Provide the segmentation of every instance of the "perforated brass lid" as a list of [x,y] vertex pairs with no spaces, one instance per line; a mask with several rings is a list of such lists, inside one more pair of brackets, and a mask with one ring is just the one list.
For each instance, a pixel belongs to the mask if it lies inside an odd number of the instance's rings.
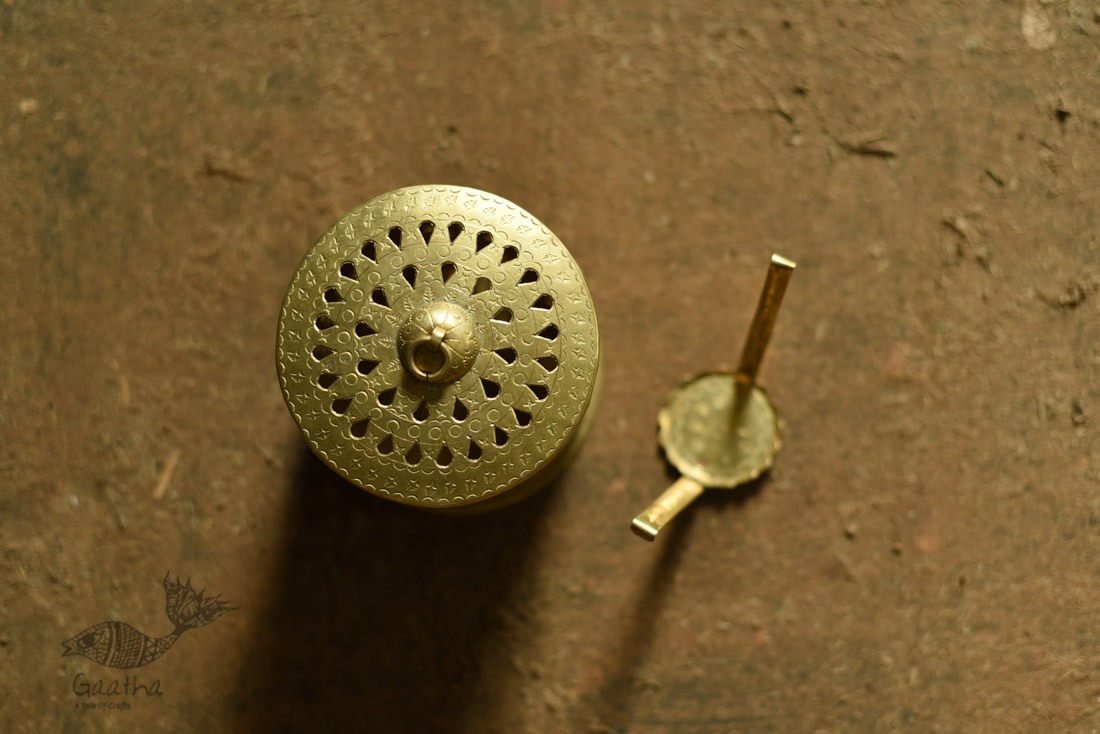
[[543,471],[572,441],[588,408],[597,379],[599,348],[595,311],[581,272],[561,242],[541,223],[517,205],[487,193],[462,187],[416,186],[390,192],[356,208],[340,219],[307,253],[286,294],[279,325],[277,365],[286,403],[313,451],[334,470],[363,489],[398,502],[429,507],[455,507],[497,497]]

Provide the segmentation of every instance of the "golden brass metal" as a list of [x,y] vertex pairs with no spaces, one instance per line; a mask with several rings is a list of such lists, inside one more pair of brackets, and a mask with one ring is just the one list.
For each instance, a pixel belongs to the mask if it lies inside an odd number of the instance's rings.
[[737,372],[750,383],[754,382],[772,333],[781,303],[791,276],[796,266],[796,263],[773,253],[765,282],[742,352]]
[[329,467],[360,488],[396,502],[437,509],[495,506],[512,500],[547,481],[565,463],[583,437],[598,381],[599,341],[593,302],[580,270],[561,242],[540,222],[515,204],[479,190],[450,186],[414,186],[383,195],[347,213],[309,250],[288,288],[279,322],[277,366],[285,400],[309,446]]
[[660,529],[704,492],[704,486],[691,478],[681,477],[663,493],[642,513],[632,520],[632,527],[635,533],[648,540],[654,540]]
[[796,264],[778,255],[773,254],[767,276],[736,372],[708,372],[691,378],[674,391],[658,416],[659,442],[668,460],[683,475],[653,503],[632,521],[632,531],[646,540],[653,541],[661,529],[709,487],[729,489],[753,480],[771,468],[781,446],[782,424],[767,394],[755,382],[787,284]]

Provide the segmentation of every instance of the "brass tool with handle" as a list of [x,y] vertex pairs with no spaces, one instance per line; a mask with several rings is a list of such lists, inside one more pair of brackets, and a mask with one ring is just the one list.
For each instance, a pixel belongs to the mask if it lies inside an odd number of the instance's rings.
[[668,460],[683,475],[631,522],[632,531],[644,539],[653,541],[661,529],[708,488],[731,489],[755,479],[771,468],[781,444],[781,422],[766,392],[756,384],[756,378],[789,280],[796,264],[773,253],[766,279],[736,372],[708,372],[691,378],[673,392],[658,418],[660,444]]

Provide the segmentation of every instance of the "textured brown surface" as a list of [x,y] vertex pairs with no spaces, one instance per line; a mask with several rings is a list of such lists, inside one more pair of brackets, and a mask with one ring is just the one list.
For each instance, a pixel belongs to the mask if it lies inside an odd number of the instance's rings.
[[[633,3],[622,2],[349,3],[89,2],[0,1],[0,304],[4,337],[0,360],[0,726],[3,731],[241,731],[502,732],[1091,731],[1100,725],[1100,537],[1100,222],[1100,21],[1092,2]],[[607,372],[590,442],[554,490],[499,514],[463,519],[417,514],[356,492],[310,458],[281,400],[272,362],[280,296],[307,246],[343,212],[381,192],[420,181],[472,185],[518,202],[555,230],[583,267],[598,307]],[[799,261],[761,377],[790,426],[775,472],[752,492],[710,495],[653,546],[631,536],[628,519],[670,481],[655,447],[654,418],[668,391],[685,373],[733,364],[772,249]],[[240,609],[182,637],[164,657],[137,672],[142,683],[159,680],[163,696],[127,698],[130,710],[74,710],[73,677],[125,678],[82,657],[60,657],[62,640],[108,618],[167,635],[161,580],[167,570],[224,595]]]

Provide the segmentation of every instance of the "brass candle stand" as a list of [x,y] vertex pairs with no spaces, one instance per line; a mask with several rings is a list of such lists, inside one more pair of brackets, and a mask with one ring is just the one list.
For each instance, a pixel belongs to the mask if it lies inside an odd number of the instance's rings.
[[659,442],[668,460],[682,475],[631,523],[632,530],[645,540],[653,541],[661,529],[708,488],[731,489],[756,479],[772,467],[781,445],[782,424],[768,395],[755,381],[772,332],[779,308],[796,263],[774,254],[736,372],[708,372],[692,377],[673,392],[658,416]]

